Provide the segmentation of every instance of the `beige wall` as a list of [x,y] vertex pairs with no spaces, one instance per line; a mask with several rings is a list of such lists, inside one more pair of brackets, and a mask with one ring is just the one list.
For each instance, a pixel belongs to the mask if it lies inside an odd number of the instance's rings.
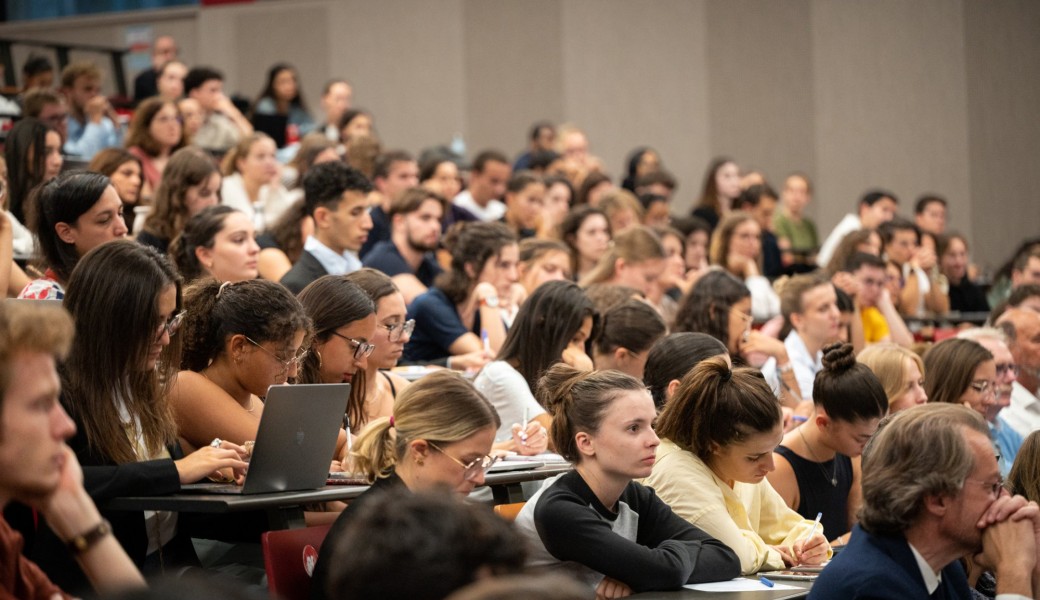
[[0,35],[121,46],[127,24],[154,23],[156,34],[174,34],[188,63],[209,63],[226,71],[228,88],[252,97],[259,91],[268,66],[283,59],[298,66],[310,106],[316,113],[320,87],[331,76],[347,76],[355,86],[355,104],[372,110],[385,145],[417,151],[462,133],[470,151],[496,146],[511,155],[523,149],[527,127],[535,120],[574,121],[588,130],[594,152],[615,175],[620,175],[627,153],[637,145],[653,145],[680,180],[679,203],[684,209],[696,197],[707,161],[719,154],[733,155],[742,165],[763,170],[777,186],[789,170],[805,170],[816,180],[818,201],[810,208],[824,234],[868,187],[883,186],[898,194],[907,213],[918,194],[936,190],[951,201],[952,225],[973,237],[977,259],[994,268],[1021,238],[1039,233],[1040,204],[1034,199],[1032,173],[1040,162],[1040,3],[1024,0],[882,0],[867,2],[732,0],[443,0],[433,3],[416,0],[269,0],[240,6],[133,13],[121,16],[0,26]]

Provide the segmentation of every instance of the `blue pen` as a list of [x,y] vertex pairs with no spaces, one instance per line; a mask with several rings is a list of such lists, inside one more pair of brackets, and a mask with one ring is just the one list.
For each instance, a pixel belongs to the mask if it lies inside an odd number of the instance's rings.
[[809,418],[801,415],[793,415],[792,417],[792,421],[799,423],[806,422]]
[[764,585],[770,588],[773,588],[775,584],[770,580],[763,576],[760,576],[759,581]]

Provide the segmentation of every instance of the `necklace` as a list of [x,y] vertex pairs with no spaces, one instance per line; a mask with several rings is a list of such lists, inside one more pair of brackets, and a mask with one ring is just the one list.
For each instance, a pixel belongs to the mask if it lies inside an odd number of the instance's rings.
[[[828,476],[827,472],[824,468],[821,460],[817,457],[811,446],[805,437],[801,427],[798,427],[797,429],[802,440],[817,466],[826,479]],[[832,462],[832,472],[828,479],[833,487],[837,488],[837,479],[836,475],[837,467],[836,455]]]

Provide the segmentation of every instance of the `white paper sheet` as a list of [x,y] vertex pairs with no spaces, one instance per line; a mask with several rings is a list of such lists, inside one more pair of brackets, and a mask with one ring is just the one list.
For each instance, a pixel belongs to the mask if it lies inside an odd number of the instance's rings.
[[775,582],[773,587],[766,586],[757,579],[755,579],[741,577],[728,581],[709,583],[689,584],[682,586],[686,589],[708,592],[729,592],[752,591],[789,590],[801,589],[801,588],[777,582]]

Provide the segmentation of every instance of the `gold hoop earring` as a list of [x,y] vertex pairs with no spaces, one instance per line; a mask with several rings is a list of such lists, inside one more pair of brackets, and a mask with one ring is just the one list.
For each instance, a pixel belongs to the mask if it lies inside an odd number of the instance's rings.
[[315,348],[314,353],[319,361],[318,368],[321,368],[323,363],[321,353],[316,349]]

